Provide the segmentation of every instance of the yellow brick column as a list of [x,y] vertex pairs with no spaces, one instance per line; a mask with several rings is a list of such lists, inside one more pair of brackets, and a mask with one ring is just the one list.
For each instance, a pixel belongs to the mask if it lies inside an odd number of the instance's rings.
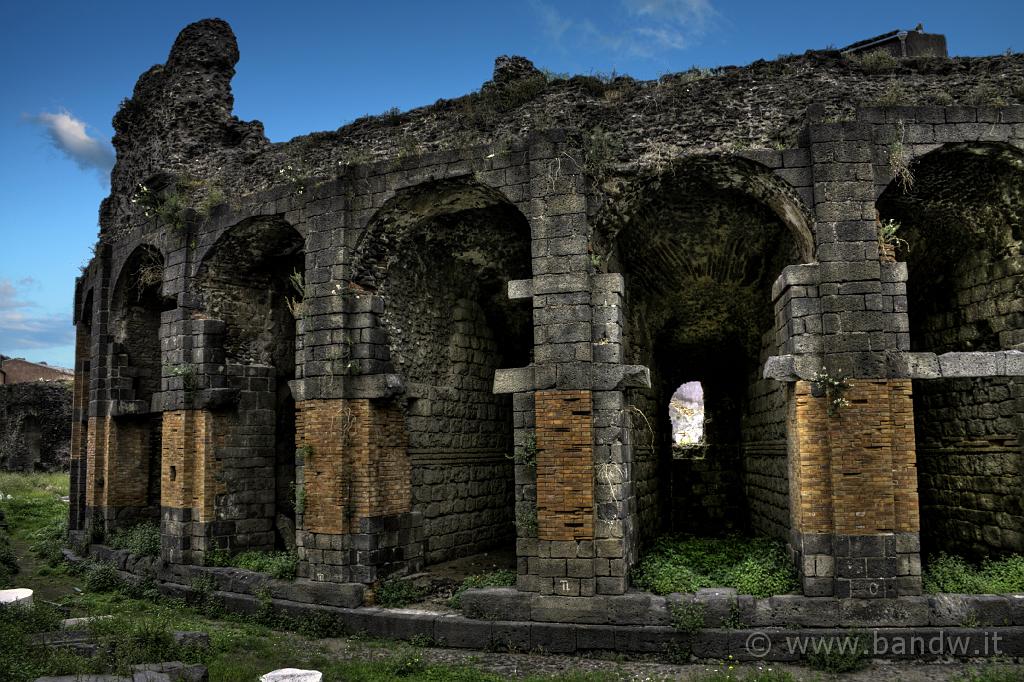
[[797,381],[789,390],[789,446],[790,456],[791,544],[800,568],[805,595],[875,598],[920,593],[919,520],[911,380],[854,379],[843,396],[848,403],[829,412],[829,398],[815,394],[811,382]]

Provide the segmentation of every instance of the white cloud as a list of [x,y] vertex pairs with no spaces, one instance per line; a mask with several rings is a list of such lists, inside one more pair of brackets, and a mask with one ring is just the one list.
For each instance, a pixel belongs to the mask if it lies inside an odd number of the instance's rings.
[[14,284],[8,279],[0,279],[0,353],[7,349],[52,348],[70,345],[74,340],[74,333],[69,314],[46,314],[37,310],[38,304],[24,297],[24,290],[32,287],[36,284],[32,278],[25,278]]
[[54,146],[84,170],[96,170],[102,173],[108,173],[114,164],[114,153],[109,144],[89,135],[86,129],[86,124],[66,111],[55,113],[44,113],[28,117],[31,122],[41,125]]
[[569,40],[582,45],[588,45],[632,57],[653,58],[665,52],[683,50],[693,45],[711,29],[718,15],[709,0],[620,0],[625,21],[617,21],[614,29],[604,29],[592,18],[574,19],[563,16],[553,6],[537,0],[533,0],[532,4],[540,19],[545,35],[557,44]]

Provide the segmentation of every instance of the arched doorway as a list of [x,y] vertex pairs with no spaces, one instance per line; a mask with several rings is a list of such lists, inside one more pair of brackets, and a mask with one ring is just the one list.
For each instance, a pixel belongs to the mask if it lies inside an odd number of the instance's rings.
[[523,214],[502,195],[467,178],[427,183],[401,191],[372,219],[353,257],[353,286],[378,293],[386,301],[380,323],[388,346],[389,366],[406,381],[410,398],[405,416],[412,481],[412,510],[422,514],[425,564],[435,564],[498,549],[510,568],[514,555],[514,515],[515,495],[512,396],[492,394],[495,369],[528,365],[533,343],[531,309],[525,304],[507,299],[507,281],[531,277],[530,228]]
[[[706,536],[748,531],[786,539],[789,526],[785,391],[783,385],[762,379],[763,362],[778,351],[771,286],[786,265],[811,260],[813,245],[807,214],[793,190],[758,164],[743,159],[709,156],[683,159],[662,172],[639,178],[598,218],[598,233],[609,270],[623,273],[626,281],[626,325],[624,333],[626,362],[651,368],[651,389],[633,391],[629,409],[635,492],[641,544],[670,529]],[[700,441],[679,448],[670,412],[675,394],[686,384],[701,386],[702,430]]]
[[[1007,144],[972,142],[946,145],[919,158],[911,166],[912,186],[893,181],[878,198],[879,219],[884,229],[899,236],[897,255],[908,267],[907,298],[912,350],[939,354],[960,351],[998,351],[1024,348],[1024,153]],[[1024,388],[1019,378],[991,377],[914,380],[913,391],[923,550],[927,555],[941,550],[980,557],[1024,550],[1024,461],[1020,405]]]

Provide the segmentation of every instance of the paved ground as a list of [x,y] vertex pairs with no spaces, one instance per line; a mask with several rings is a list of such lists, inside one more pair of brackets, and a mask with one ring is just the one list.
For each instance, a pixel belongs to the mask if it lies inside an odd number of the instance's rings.
[[[601,671],[620,676],[623,681],[640,681],[685,680],[715,671],[725,671],[730,669],[728,664],[707,664],[674,665],[641,659],[627,659],[623,657],[592,658],[507,652],[485,652],[425,647],[412,649],[407,644],[380,642],[369,645],[361,642],[342,639],[323,640],[330,651],[343,658],[358,657],[374,658],[392,655],[397,651],[413,651],[429,663],[466,664],[513,679],[530,675]],[[845,682],[952,682],[956,680],[969,680],[969,673],[990,664],[928,663],[895,663],[879,661],[860,671],[838,675],[824,673],[800,666],[767,664],[736,664],[731,669],[741,681],[748,672],[767,669],[788,671],[800,682],[828,682],[834,680]],[[1016,674],[1006,680],[1024,680],[1024,665],[1002,664],[1001,667]]]

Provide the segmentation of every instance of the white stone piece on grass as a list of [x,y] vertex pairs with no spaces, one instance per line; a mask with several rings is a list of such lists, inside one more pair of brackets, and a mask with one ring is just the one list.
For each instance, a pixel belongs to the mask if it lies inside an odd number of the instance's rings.
[[98,621],[112,619],[114,615],[105,615],[101,616],[82,617],[63,619],[61,623],[61,629],[66,630],[71,630],[82,629],[90,623]]
[[322,672],[313,670],[306,670],[291,668],[286,668],[273,671],[261,676],[261,682],[322,682]]
[[14,589],[8,589],[0,590],[0,606],[12,604],[31,605],[33,602],[33,590],[25,588],[16,588]]

